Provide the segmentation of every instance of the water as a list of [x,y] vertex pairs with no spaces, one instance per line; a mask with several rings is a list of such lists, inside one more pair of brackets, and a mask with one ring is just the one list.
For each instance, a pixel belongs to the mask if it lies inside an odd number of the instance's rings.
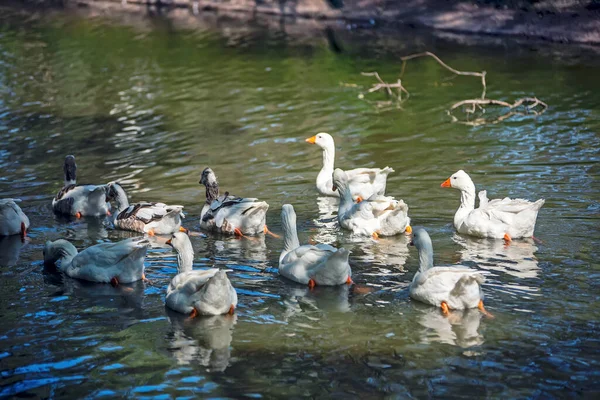
[[[600,275],[598,260],[600,111],[598,57],[592,50],[534,44],[516,44],[494,39],[489,47],[471,47],[443,38],[367,30],[349,31],[337,26],[325,33],[298,25],[240,26],[227,20],[216,30],[210,19],[143,18],[132,15],[111,19],[50,12],[35,13],[3,8],[0,14],[0,194],[19,198],[32,223],[29,240],[23,246],[17,237],[1,239],[0,397],[15,395],[45,397],[301,397],[429,396],[518,397],[576,396],[599,390],[598,291]],[[280,205],[291,202],[296,209],[301,241],[316,240],[350,248],[354,287],[308,289],[281,279],[276,272],[282,241],[270,237],[247,240],[215,236],[194,236],[195,267],[226,267],[241,300],[235,316],[187,320],[164,309],[165,289],[177,268],[172,250],[155,241],[146,261],[147,275],[154,285],[137,284],[116,288],[63,278],[43,269],[41,250],[45,241],[66,237],[79,248],[132,236],[97,220],[66,221],[51,214],[51,200],[62,184],[62,162],[66,154],[76,154],[82,184],[120,180],[133,200],[154,200],[185,205],[185,226],[196,230],[205,191],[197,184],[203,167],[211,166],[230,193],[264,199],[270,204],[268,223],[272,231],[281,232]],[[437,264],[462,262],[493,272],[484,287],[487,309],[497,317],[491,320],[474,311],[442,317],[439,311],[409,300],[407,288],[417,268],[416,254],[404,236],[378,240],[356,238],[335,228],[335,201],[318,197],[313,183],[322,163],[320,151],[303,140],[322,130],[337,138],[337,166],[392,166],[397,171],[388,179],[388,193],[408,202],[413,224],[425,226],[432,236]],[[453,68],[488,72],[488,97],[510,101],[523,96],[536,96],[550,105],[541,117],[517,116],[498,124],[473,127],[451,123],[444,111],[451,103],[480,94],[477,78],[452,78],[431,60],[411,60],[402,81],[412,94],[401,110],[385,111],[360,98],[354,83],[368,87],[372,79],[359,76],[361,71],[377,70],[388,82],[399,76],[399,57],[423,49],[433,51]],[[439,188],[439,184],[458,169],[465,169],[490,197],[546,198],[535,233],[543,242],[517,241],[507,248],[500,242],[456,236],[451,221],[459,202],[459,192]],[[366,100],[385,100],[376,94]]]

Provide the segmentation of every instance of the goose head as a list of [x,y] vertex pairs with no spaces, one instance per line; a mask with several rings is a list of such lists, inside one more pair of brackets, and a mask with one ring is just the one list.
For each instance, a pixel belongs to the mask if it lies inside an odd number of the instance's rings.
[[442,183],[440,187],[449,188],[453,188],[458,189],[462,191],[467,191],[472,188],[474,192],[474,185],[471,179],[467,173],[463,170],[459,170]]
[[194,254],[194,251],[190,240],[188,236],[185,232],[179,231],[181,232],[175,232],[170,239],[166,241],[166,244],[172,246],[177,254],[178,262],[178,267],[180,273],[185,271],[192,270]]
[[64,172],[64,180],[65,186],[72,185],[76,184],[76,169],[77,167],[75,161],[75,157],[72,155],[68,155],[65,159],[63,168]]
[[432,247],[431,239],[429,235],[425,229],[421,227],[415,227],[412,233],[412,238],[410,242],[410,246],[415,246],[418,250],[427,246]]
[[174,232],[170,239],[166,241],[166,244],[171,246],[178,252],[187,251],[191,250],[193,253],[193,248],[190,240],[187,234],[184,231]]
[[208,167],[203,170],[199,183],[205,186],[211,186],[217,183],[217,178],[215,174],[211,168],[209,167]]
[[128,198],[126,193],[119,183],[113,181],[106,184],[106,202],[114,201],[113,200],[117,202],[117,207],[119,211],[123,210],[129,206]]
[[348,188],[348,179],[347,175],[342,169],[336,168],[333,173],[332,178],[333,185],[332,190],[336,190],[340,189],[340,191],[342,194],[344,190]]
[[317,145],[323,149],[333,149],[334,147],[334,141],[331,135],[327,133],[323,132],[322,132],[305,140],[306,142]]
[[59,239],[55,241],[46,241],[43,251],[44,264],[47,266],[52,266],[56,265],[57,261],[64,259],[72,259],[78,252],[74,245],[63,239]]

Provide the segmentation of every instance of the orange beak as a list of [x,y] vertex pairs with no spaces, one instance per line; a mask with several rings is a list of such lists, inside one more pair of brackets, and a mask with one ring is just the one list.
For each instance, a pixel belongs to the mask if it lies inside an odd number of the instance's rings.
[[450,188],[451,186],[451,182],[449,177],[448,179],[443,182],[440,186],[446,188]]
[[305,140],[307,143],[314,144],[316,143],[316,136],[311,136],[313,137],[308,138]]
[[172,245],[172,243],[171,239],[168,239],[165,243],[168,245]]
[[189,230],[183,227],[179,227],[179,231],[182,232],[187,233],[185,234],[189,234]]

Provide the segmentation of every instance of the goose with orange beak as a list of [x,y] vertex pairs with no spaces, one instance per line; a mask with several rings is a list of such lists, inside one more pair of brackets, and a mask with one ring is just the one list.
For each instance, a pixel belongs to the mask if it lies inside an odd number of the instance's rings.
[[219,194],[219,185],[217,177],[212,169],[208,167],[203,170],[199,183],[205,186],[206,200],[201,212],[200,225],[201,229],[244,237],[248,235],[257,235],[263,233],[279,238],[279,236],[270,231],[266,224],[266,214],[269,207],[268,203],[261,201],[256,198],[245,198],[233,196],[226,192],[222,195]]
[[106,185],[107,199],[116,201],[117,205],[117,210],[112,217],[112,222],[116,228],[126,230],[135,231],[148,234],[149,236],[160,235],[168,235],[186,228],[181,227],[182,220],[185,216],[183,212],[183,206],[177,205],[169,205],[159,202],[139,202],[130,205],[127,195],[121,185],[115,182],[111,182]]
[[348,261],[349,257],[349,251],[343,248],[338,249],[327,244],[305,245],[300,245],[297,234],[296,223],[296,215],[292,205],[287,204],[282,207],[281,217],[284,234],[284,247],[279,259],[279,272],[282,276],[299,283],[307,285],[312,288],[316,286],[333,286],[353,283],[351,278],[352,272]]
[[458,189],[461,193],[461,203],[454,217],[454,225],[459,233],[479,237],[502,239],[508,242],[516,238],[533,237],[534,230],[538,213],[546,200],[540,199],[534,202],[522,199],[511,199],[507,197],[503,199],[488,200],[486,191],[481,191],[478,196],[480,200],[479,208],[475,208],[475,185],[467,173],[460,169],[441,184],[441,187]]
[[451,310],[459,310],[471,308],[479,308],[486,316],[493,317],[485,310],[483,302],[483,293],[480,286],[485,280],[484,272],[473,269],[460,265],[434,267],[433,260],[433,249],[431,239],[425,229],[418,227],[414,229],[410,244],[417,248],[419,259],[419,269],[413,279],[409,289],[410,297],[420,302],[442,308],[443,315],[448,315]]
[[408,207],[403,200],[397,200],[393,197],[389,196],[373,195],[369,198],[357,203],[353,201],[348,181],[347,174],[342,170],[338,168],[334,172],[332,177],[333,185],[340,193],[340,200],[338,212],[338,221],[341,227],[350,230],[354,233],[359,235],[372,236],[376,239],[380,236],[392,236],[404,232],[411,233],[410,219],[408,216]]
[[[359,168],[345,171],[348,177],[351,194],[354,199],[366,199],[373,195],[385,195],[387,176],[395,170],[389,167],[382,168]],[[335,144],[331,135],[327,133],[322,132],[305,140],[308,143],[317,145],[322,149],[323,157],[323,166],[316,179],[316,185],[319,193],[326,196],[339,197],[339,192],[332,190],[332,174],[334,170],[335,148]]]
[[177,255],[178,267],[178,274],[170,281],[165,301],[167,307],[180,313],[187,314],[192,318],[198,315],[210,315],[233,314],[238,302],[237,294],[226,274],[226,270],[212,268],[201,270],[193,270],[194,251],[188,235],[183,232],[176,232],[166,243],[174,248]]

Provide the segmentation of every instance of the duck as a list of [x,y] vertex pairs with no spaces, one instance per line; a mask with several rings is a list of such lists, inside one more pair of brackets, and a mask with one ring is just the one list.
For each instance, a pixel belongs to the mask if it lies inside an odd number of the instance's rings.
[[194,251],[188,235],[183,232],[175,232],[166,243],[174,248],[177,254],[178,272],[169,284],[165,301],[168,308],[184,314],[189,314],[191,318],[201,315],[210,315],[233,314],[238,302],[237,294],[228,277],[225,270],[214,268],[202,270],[193,270]]
[[282,208],[281,215],[284,234],[284,246],[279,259],[279,274],[295,282],[306,285],[313,289],[316,285],[333,286],[353,283],[351,268],[349,264],[349,251],[344,248],[338,249],[328,244],[304,245],[300,246],[297,234],[296,223],[296,215],[293,206],[285,203]]
[[[367,199],[375,194],[380,195],[385,195],[387,176],[394,171],[391,167],[386,167],[382,169],[378,168],[358,168],[345,171],[348,177],[349,187],[353,198],[358,200],[363,199]],[[305,140],[307,142],[321,147],[323,151],[323,166],[316,179],[316,186],[319,193],[325,196],[340,197],[340,193],[336,191],[332,190],[332,174],[334,170],[335,148],[334,138],[329,133],[321,132]]]
[[403,200],[397,200],[393,197],[374,194],[367,199],[356,203],[353,201],[348,178],[346,172],[338,168],[334,170],[332,179],[333,183],[333,188],[340,192],[340,200],[338,212],[338,221],[341,227],[350,230],[357,235],[371,236],[377,240],[380,236],[392,236],[403,232],[410,233],[412,232],[408,215],[408,207]]
[[30,222],[27,216],[16,203],[22,201],[19,199],[6,198],[4,199],[0,199],[0,236],[20,235],[23,240],[27,235],[27,230],[30,226]]
[[78,218],[86,216],[102,217],[110,214],[111,205],[106,199],[106,185],[76,185],[76,174],[77,168],[74,155],[69,155],[65,157],[64,166],[64,182],[63,186],[54,198],[52,202],[53,211],[58,214],[74,216]]
[[205,230],[219,232],[239,236],[256,235],[262,233],[271,234],[272,236],[279,237],[269,230],[266,224],[266,213],[269,207],[267,203],[254,198],[243,198],[229,195],[229,192],[219,196],[219,186],[217,177],[212,169],[208,167],[203,170],[199,183],[205,186],[206,190],[206,201],[201,212],[200,223],[200,227]]
[[507,243],[516,238],[522,238],[533,237],[538,212],[545,202],[544,198],[533,202],[522,199],[512,199],[508,198],[491,200],[487,199],[487,191],[480,191],[478,195],[480,200],[479,208],[475,208],[475,186],[469,175],[463,170],[458,170],[440,185],[444,188],[454,188],[461,191],[461,204],[454,216],[454,225],[459,233],[482,238],[504,239]]
[[102,243],[91,246],[79,252],[73,244],[66,240],[62,239],[46,242],[43,251],[45,265],[55,265],[57,269],[72,278],[101,283],[110,283],[114,286],[130,283],[141,280],[147,281],[144,272],[144,262],[149,244],[145,238],[136,237],[123,240],[118,242]]
[[485,309],[483,301],[484,296],[480,285],[485,282],[484,272],[460,265],[433,267],[433,248],[430,236],[424,228],[418,227],[413,230],[410,245],[416,247],[419,257],[419,269],[413,278],[409,288],[410,297],[420,302],[441,308],[442,312],[447,316],[451,310],[458,310],[478,308],[486,315],[491,316]]
[[183,206],[177,205],[167,205],[163,203],[151,202],[141,202],[130,205],[125,190],[116,182],[109,182],[106,186],[107,199],[116,201],[117,209],[112,218],[113,224],[116,228],[144,233],[150,236],[159,235],[169,235],[175,232],[186,229],[181,227],[181,219],[185,217],[182,211]]

